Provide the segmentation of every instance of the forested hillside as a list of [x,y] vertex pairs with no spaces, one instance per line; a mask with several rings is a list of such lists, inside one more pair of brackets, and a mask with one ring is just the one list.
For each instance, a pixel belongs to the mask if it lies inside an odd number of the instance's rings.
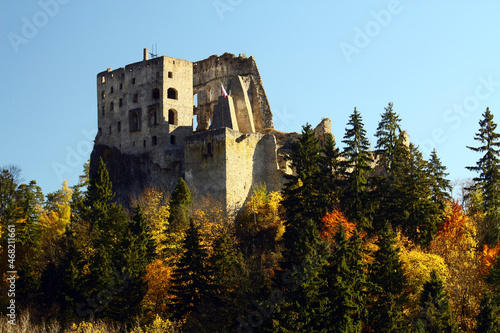
[[[141,196],[133,198],[131,208],[126,209],[113,202],[114,193],[105,164],[101,161],[93,175],[86,164],[79,183],[71,187],[65,182],[60,190],[44,195],[35,180],[23,185],[21,170],[7,165],[0,174],[1,268],[1,327],[6,329],[11,319],[20,327],[23,321],[34,333],[36,329],[73,332],[91,332],[92,327],[103,332],[125,331],[144,332],[499,332],[500,300],[500,137],[492,112],[488,109],[482,115],[473,147],[463,147],[477,152],[478,160],[470,166],[471,181],[462,186],[460,197],[452,198],[450,180],[435,150],[427,161],[401,128],[401,119],[390,102],[382,114],[375,134],[376,142],[370,143],[359,111],[354,108],[341,141],[336,143],[332,135],[321,146],[310,125],[305,125],[288,158],[294,170],[281,192],[268,192],[264,183],[256,189],[238,216],[226,216],[222,204],[206,196],[197,207],[192,204],[190,190],[182,178],[173,193],[164,193],[154,188],[146,188]],[[13,284],[7,278],[15,271],[15,296],[8,296]],[[9,315],[12,298],[15,302],[15,319]]]

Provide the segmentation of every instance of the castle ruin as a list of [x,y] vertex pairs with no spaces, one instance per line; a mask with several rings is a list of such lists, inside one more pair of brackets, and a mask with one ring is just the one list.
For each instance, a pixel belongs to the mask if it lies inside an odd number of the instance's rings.
[[[91,158],[91,171],[95,169],[100,156],[106,162],[116,195],[116,201],[128,207],[130,196],[140,194],[146,186],[156,187],[170,193],[182,176],[193,194],[193,200],[208,195],[221,202],[229,213],[237,212],[249,197],[253,186],[265,183],[270,191],[280,190],[284,182],[284,175],[292,172],[284,157],[297,137],[298,133],[284,133],[274,130],[272,113],[255,60],[227,53],[196,62],[164,56],[149,58],[148,50],[144,49],[143,60],[115,70],[109,69],[97,75],[98,117],[98,132]],[[324,119],[315,130],[320,138],[331,131],[330,119]],[[223,86],[227,92],[227,97],[222,92]]]

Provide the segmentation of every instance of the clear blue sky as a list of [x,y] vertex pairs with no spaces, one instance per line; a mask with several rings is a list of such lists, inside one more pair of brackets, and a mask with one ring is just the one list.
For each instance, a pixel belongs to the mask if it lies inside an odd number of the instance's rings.
[[0,165],[17,164],[22,168],[25,181],[35,179],[46,194],[57,190],[65,177],[71,185],[75,184],[89,155],[97,124],[96,74],[108,68],[118,68],[142,59],[142,49],[157,42],[159,54],[196,61],[228,52],[255,56],[274,115],[275,128],[284,131],[299,131],[306,122],[316,125],[324,116],[331,119],[334,133],[340,146],[348,118],[355,105],[361,113],[373,147],[375,129],[385,106],[392,101],[412,141],[420,145],[426,158],[434,146],[449,172],[451,180],[475,176],[464,168],[474,164],[479,156],[465,148],[476,143],[473,139],[482,113],[488,105],[500,123],[500,19],[500,1],[257,1],[253,0],[155,1],[106,0],[92,1],[61,0],[21,1],[0,0],[1,43],[0,48]]

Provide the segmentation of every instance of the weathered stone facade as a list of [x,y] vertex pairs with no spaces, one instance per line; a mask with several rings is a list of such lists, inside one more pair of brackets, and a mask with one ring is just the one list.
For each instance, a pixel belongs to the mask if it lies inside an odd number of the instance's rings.
[[[233,213],[239,210],[250,195],[253,186],[265,183],[269,190],[280,190],[283,184],[284,174],[292,172],[284,157],[299,134],[279,132],[273,129],[272,114],[254,57],[238,57],[227,53],[219,57],[215,55],[195,63],[185,60],[162,56],[149,59],[145,48],[143,61],[114,70],[110,69],[97,74],[98,115],[98,132],[91,158],[91,171],[95,169],[98,158],[102,157],[107,164],[118,202],[128,206],[130,196],[139,195],[146,186],[154,186],[168,192],[172,191],[180,177],[184,177],[193,194],[194,201],[203,196],[210,196],[224,204],[228,212]],[[329,119],[324,119],[315,130],[320,139],[332,131]],[[228,97],[222,95],[222,85],[226,89]],[[192,128],[196,116],[197,127]]]

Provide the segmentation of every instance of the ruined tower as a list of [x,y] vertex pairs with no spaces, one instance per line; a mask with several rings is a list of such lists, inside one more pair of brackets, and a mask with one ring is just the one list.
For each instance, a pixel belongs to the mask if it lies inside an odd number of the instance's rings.
[[[91,172],[96,168],[98,159],[102,158],[107,164],[117,201],[127,206],[131,196],[138,196],[147,185],[171,192],[180,178],[184,178],[192,192],[194,201],[204,196],[209,196],[222,203],[229,213],[238,211],[249,197],[253,186],[265,183],[269,190],[278,190],[282,188],[284,174],[291,172],[283,157],[287,148],[297,137],[297,133],[283,133],[274,131],[272,114],[254,57],[240,57],[227,53],[219,57],[214,55],[204,60],[196,62],[164,56],[150,59],[145,48],[143,60],[115,70],[109,69],[97,75],[98,132],[91,158]],[[330,130],[329,121],[322,122],[321,131]],[[226,89],[228,95],[223,97],[222,86]]]

